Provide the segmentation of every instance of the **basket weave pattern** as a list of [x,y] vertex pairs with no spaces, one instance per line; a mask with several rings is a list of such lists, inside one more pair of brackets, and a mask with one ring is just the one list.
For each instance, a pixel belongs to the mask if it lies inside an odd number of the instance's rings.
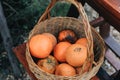
[[[78,10],[82,17],[79,19],[74,18],[70,17],[54,17],[49,19],[45,19],[47,15],[56,2],[56,0],[53,0],[46,10],[44,14],[43,14],[38,22],[32,30],[29,35],[28,41],[33,36],[37,34],[40,34],[46,32],[51,33],[57,37],[59,32],[66,29],[70,29],[70,30],[74,31],[78,38],[86,37],[88,41],[88,57],[86,61],[82,67],[83,70],[85,65],[86,67],[86,62],[89,61],[92,63],[91,67],[89,70],[89,72],[84,73],[83,74],[81,70],[81,73],[74,76],[69,77],[67,76],[59,76],[45,72],[37,66],[37,65],[33,60],[31,55],[30,54],[29,47],[27,43],[26,56],[26,57],[29,67],[32,72],[36,77],[39,80],[88,80],[95,75],[98,71],[104,60],[105,46],[103,41],[99,34],[90,26],[86,15],[83,8],[82,8],[81,4],[80,4],[75,0],[64,0],[65,2],[69,2],[75,5],[78,9]],[[94,65],[93,63],[94,61],[95,63]],[[94,43],[94,48],[93,46]]]

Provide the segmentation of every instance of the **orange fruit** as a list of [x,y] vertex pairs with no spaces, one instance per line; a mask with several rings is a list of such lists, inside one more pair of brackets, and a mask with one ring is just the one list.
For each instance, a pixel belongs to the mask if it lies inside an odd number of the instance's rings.
[[60,32],[58,36],[58,40],[61,41],[67,41],[71,43],[74,43],[75,42],[77,38],[75,34],[72,30],[64,30]]
[[48,37],[51,41],[53,45],[53,47],[57,44],[57,40],[55,36],[53,34],[49,33],[44,33],[41,35],[44,35]]
[[65,56],[65,52],[67,48],[72,44],[68,42],[60,42],[55,46],[54,50],[54,54],[53,54],[56,59],[61,62],[66,62]]
[[43,59],[39,60],[38,60],[37,64],[40,68],[46,72],[50,73],[54,73],[55,70],[57,65],[58,65],[58,63],[56,59],[52,56],[51,55]]
[[77,67],[78,66],[82,66],[84,63],[87,57],[87,48],[85,46],[78,44],[72,44],[71,46],[67,48],[66,53],[66,62],[67,62],[71,65]]
[[66,63],[62,63],[58,65],[55,71],[55,75],[66,76],[72,76],[76,75],[76,70],[70,65]]
[[83,45],[87,47],[87,45],[88,43],[86,38],[81,38],[79,39],[74,43],[78,44]]
[[57,60],[61,62],[65,62],[66,61],[65,56],[65,52],[67,48],[72,44],[68,42],[60,42],[55,46],[54,51],[54,56]]
[[52,42],[51,41],[48,37],[44,35],[39,34],[37,35],[36,35],[30,38],[29,43],[29,49],[31,53],[31,55],[37,58],[44,58],[48,56],[49,56],[49,55],[51,52],[53,48]]

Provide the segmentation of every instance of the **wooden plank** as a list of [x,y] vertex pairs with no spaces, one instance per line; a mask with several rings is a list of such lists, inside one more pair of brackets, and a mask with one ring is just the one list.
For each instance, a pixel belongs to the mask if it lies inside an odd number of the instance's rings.
[[114,9],[116,12],[120,13],[120,0],[104,0],[109,6],[110,4],[110,7]]
[[37,80],[37,79],[34,75],[30,70],[25,56],[26,48],[26,43],[24,43],[18,46],[13,48],[13,50],[15,54],[24,67],[30,76],[33,80]]
[[115,41],[116,40],[112,38],[114,37],[110,36],[104,39],[104,40],[107,46],[119,57],[120,57],[120,44],[119,43]]
[[106,52],[105,57],[111,64],[118,72],[120,69],[120,60],[113,52],[108,49]]
[[105,39],[106,38],[110,35],[110,25],[107,23],[104,24],[99,27],[99,32],[101,36]]
[[106,0],[86,0],[87,3],[100,14],[100,16],[104,17],[104,18],[110,25],[114,26],[114,28],[118,30],[120,33],[120,12],[119,12],[116,10],[120,7],[118,7],[115,9],[112,7],[111,7],[110,3],[115,6],[116,5],[115,2],[120,4],[119,1],[120,0],[115,0],[113,4],[110,0],[107,0],[110,2],[108,3],[107,4]]
[[103,18],[104,17],[100,17],[96,18],[96,19],[91,21],[90,24],[93,28],[94,26],[94,28],[102,25],[106,23],[105,22]]

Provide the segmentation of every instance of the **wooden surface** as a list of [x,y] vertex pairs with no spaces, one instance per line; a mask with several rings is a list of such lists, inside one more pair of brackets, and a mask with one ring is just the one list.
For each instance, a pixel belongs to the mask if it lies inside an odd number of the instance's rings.
[[26,48],[26,43],[24,43],[18,46],[13,48],[13,52],[14,52],[16,56],[24,67],[30,76],[33,80],[38,80],[36,78],[30,70],[28,66],[28,64],[25,56]]
[[105,42],[108,47],[120,58],[120,43],[117,42],[112,36],[108,36],[108,37],[104,39]]
[[106,52],[105,57],[111,64],[118,72],[120,69],[120,59],[116,57],[116,56],[112,51],[108,49]]
[[[116,13],[119,13],[120,13],[120,0],[104,0],[109,6],[110,4],[110,7],[114,9]],[[118,15],[119,15],[120,14],[118,14]]]
[[104,19],[111,25],[115,27],[113,28],[116,28],[120,33],[120,0],[86,0],[86,2],[100,14],[100,16],[104,17]]

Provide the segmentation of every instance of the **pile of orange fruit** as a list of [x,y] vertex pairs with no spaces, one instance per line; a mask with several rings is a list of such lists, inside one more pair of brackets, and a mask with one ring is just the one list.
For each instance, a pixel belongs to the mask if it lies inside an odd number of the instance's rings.
[[[28,40],[29,48],[30,52],[32,56],[38,59],[37,63],[36,64],[44,71],[53,74],[63,76],[73,76],[77,74],[81,71],[82,67],[81,66],[83,65],[87,58],[87,39],[85,38],[80,38],[78,39],[75,33],[71,30],[61,30],[56,38],[52,33],[46,33],[38,34],[30,38],[29,42]],[[87,72],[90,66],[90,63],[87,64],[89,65],[84,68],[84,72]]]

